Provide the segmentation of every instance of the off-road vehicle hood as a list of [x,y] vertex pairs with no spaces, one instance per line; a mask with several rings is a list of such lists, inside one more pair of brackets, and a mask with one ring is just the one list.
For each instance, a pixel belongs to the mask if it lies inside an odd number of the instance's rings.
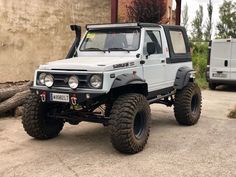
[[97,57],[78,57],[70,59],[66,59],[50,62],[45,65],[40,65],[39,69],[48,70],[56,69],[61,70],[77,70],[96,71],[106,71],[110,70],[119,69],[127,67],[135,67],[137,58],[135,57],[99,57],[95,56]]

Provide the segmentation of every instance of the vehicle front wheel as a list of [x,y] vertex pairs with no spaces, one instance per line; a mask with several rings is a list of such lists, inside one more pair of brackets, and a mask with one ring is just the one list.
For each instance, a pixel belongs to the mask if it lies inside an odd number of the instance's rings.
[[178,123],[182,125],[193,125],[197,123],[200,117],[201,111],[202,102],[201,91],[197,84],[193,83],[189,83],[188,85],[181,90],[178,90],[175,96],[174,109],[175,116]]
[[215,90],[217,86],[215,83],[210,83],[209,81],[209,85],[208,85],[210,89],[211,90]]
[[25,107],[23,116],[22,118],[22,122],[24,129],[27,133],[29,135],[37,139],[49,139],[58,136],[64,125],[64,124],[63,120],[56,119],[50,118],[46,115],[51,111],[57,111],[55,110],[59,108],[53,104],[43,103],[42,103],[40,98],[36,95],[32,93],[28,98],[24,106]]
[[151,115],[150,108],[149,104],[147,100],[143,95],[139,94],[126,94],[119,97],[114,103],[111,112],[110,117],[111,141],[114,148],[120,152],[128,154],[133,154],[142,151],[146,144],[149,136],[150,129]]

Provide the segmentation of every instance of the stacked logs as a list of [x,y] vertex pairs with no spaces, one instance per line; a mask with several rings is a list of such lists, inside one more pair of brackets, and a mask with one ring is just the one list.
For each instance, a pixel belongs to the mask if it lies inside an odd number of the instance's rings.
[[22,85],[14,85],[10,87],[6,88],[1,88],[0,91],[0,115],[2,115],[10,111],[16,112],[15,111],[16,109],[21,110],[22,110],[22,108],[18,108],[23,105],[26,98],[27,97],[29,96],[30,92],[29,88],[32,86],[32,81],[28,81],[28,82]]

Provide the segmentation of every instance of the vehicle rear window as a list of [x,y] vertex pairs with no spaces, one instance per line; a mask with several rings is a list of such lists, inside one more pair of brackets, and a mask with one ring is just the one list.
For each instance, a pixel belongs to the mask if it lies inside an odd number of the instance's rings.
[[184,37],[182,31],[170,31],[170,35],[173,48],[175,54],[181,54],[185,53],[183,54],[187,53],[185,42]]

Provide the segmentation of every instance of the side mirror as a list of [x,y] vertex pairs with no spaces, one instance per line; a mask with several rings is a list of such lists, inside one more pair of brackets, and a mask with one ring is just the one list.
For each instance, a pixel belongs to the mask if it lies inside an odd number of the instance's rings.
[[148,42],[147,45],[147,51],[148,55],[154,54],[156,51],[156,46],[154,42]]

